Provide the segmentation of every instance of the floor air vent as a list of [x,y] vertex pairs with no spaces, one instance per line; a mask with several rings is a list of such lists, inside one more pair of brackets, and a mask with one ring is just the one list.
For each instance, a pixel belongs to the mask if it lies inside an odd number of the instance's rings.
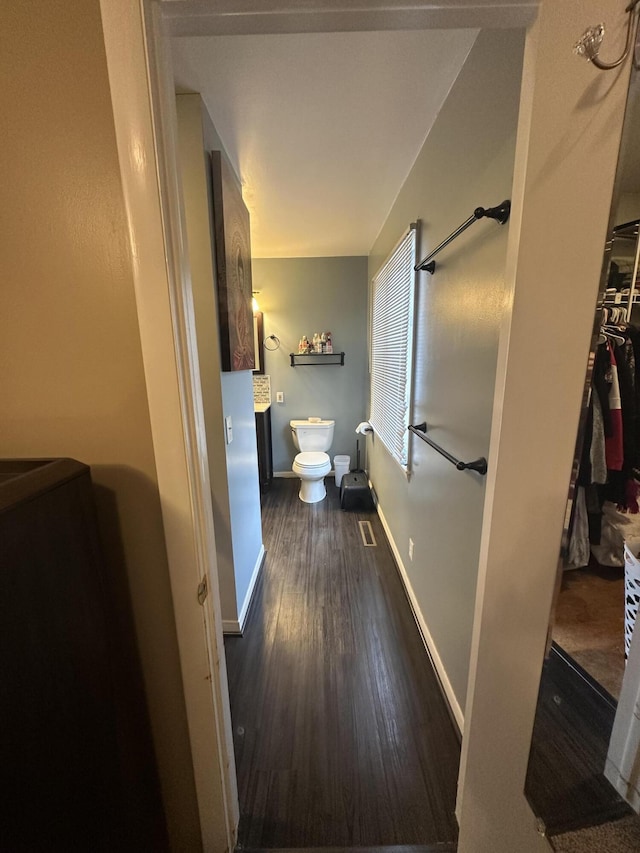
[[368,547],[373,547],[377,546],[370,521],[366,520],[357,522],[359,523],[361,537],[364,545]]

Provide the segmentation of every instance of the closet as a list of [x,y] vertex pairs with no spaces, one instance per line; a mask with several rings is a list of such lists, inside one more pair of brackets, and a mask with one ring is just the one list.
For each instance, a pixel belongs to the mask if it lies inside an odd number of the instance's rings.
[[[608,234],[604,249],[600,291],[595,308],[593,333],[589,354],[558,568],[557,592],[550,617],[549,642],[541,676],[525,789],[525,794],[538,821],[539,830],[555,844],[557,836],[584,830],[625,819],[640,837],[640,820],[628,804],[629,799],[609,772],[612,756],[618,756],[611,737],[615,724],[625,736],[629,728],[626,697],[619,702],[624,681],[624,694],[635,688],[636,664],[627,667],[626,658],[640,600],[640,559],[637,588],[628,587],[629,572],[625,565],[625,542],[635,560],[640,550],[640,215],[640,76],[634,68],[631,78]],[[556,340],[555,345],[561,358],[562,342]],[[549,417],[554,417],[553,400],[549,403]]]
[[576,455],[576,480],[572,490],[568,530],[562,556],[563,570],[557,602],[553,638],[614,700],[618,699],[637,606],[635,596],[625,594],[624,543],[640,542],[640,516],[638,504],[640,469],[640,317],[638,265],[640,253],[639,218],[614,226],[605,250],[606,288],[596,313],[595,341],[589,365],[587,391]]

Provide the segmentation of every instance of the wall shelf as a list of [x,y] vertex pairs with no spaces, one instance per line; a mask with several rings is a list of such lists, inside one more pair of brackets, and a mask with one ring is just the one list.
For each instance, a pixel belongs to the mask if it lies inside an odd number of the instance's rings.
[[335,365],[344,366],[345,360],[345,352],[335,352],[333,353],[290,353],[291,367],[313,365],[324,365],[322,366]]

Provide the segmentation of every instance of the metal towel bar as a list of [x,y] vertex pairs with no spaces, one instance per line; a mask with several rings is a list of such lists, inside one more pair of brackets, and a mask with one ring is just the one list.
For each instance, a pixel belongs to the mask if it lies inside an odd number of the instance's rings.
[[408,430],[423,440],[454,465],[459,470],[472,470],[482,475],[486,475],[487,471],[487,461],[485,456],[471,462],[464,462],[459,460],[441,447],[426,435],[427,429],[426,421],[419,424],[408,426]]
[[494,219],[501,224],[505,224],[508,221],[510,213],[510,200],[505,200],[498,206],[491,208],[484,208],[480,207],[476,208],[471,216],[466,220],[428,255],[414,267],[415,271],[425,270],[431,274],[435,271],[436,263],[432,259],[444,248],[448,245],[468,228],[472,224],[482,218],[489,218]]

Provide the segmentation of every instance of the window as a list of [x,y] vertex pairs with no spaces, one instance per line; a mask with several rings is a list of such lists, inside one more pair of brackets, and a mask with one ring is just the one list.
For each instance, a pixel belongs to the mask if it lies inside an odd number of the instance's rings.
[[405,471],[409,470],[408,447],[408,428],[411,409],[412,364],[413,360],[415,271],[418,223],[413,223],[374,278],[372,284],[370,377],[371,381],[371,409],[370,420],[375,432],[395,459]]

